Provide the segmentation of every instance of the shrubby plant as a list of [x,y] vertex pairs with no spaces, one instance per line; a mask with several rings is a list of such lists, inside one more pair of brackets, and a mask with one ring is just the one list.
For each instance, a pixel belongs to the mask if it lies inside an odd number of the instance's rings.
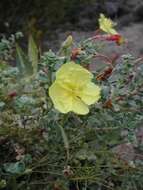
[[[125,39],[115,30],[114,25],[111,20],[101,15],[100,20],[100,29],[106,33],[100,33],[88,39],[82,41],[76,45],[70,35],[61,46],[60,50],[56,53],[50,50],[39,57],[38,48],[31,34],[29,38],[27,55],[16,42],[15,44],[15,54],[10,55],[15,59],[16,66],[12,66],[9,61],[1,58],[0,67],[0,189],[14,190],[18,189],[29,190],[37,189],[42,190],[93,190],[98,189],[102,190],[109,189],[125,190],[142,189],[143,176],[142,147],[142,142],[143,102],[143,85],[142,81],[143,73],[143,62],[142,58],[136,58],[129,54],[113,57],[102,54],[103,45],[107,49],[109,42],[115,43],[115,47],[118,45],[126,45]],[[95,69],[91,69],[92,63],[96,63]],[[98,64],[97,57],[102,63]],[[0,53],[4,53],[2,49]]]
[[23,36],[24,35],[20,32],[15,33],[17,34],[12,34],[7,40],[6,36],[3,36],[0,42],[0,60],[3,61],[7,61],[13,59],[13,52],[15,45],[16,40],[17,40]]

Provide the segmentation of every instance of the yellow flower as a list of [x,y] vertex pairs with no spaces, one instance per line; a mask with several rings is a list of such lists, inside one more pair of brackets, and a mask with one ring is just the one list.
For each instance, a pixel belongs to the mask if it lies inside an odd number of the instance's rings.
[[91,81],[93,77],[92,73],[91,73],[86,69],[79,65],[74,63],[75,62],[70,62],[61,66],[61,68],[57,71],[56,75],[56,79],[49,89],[49,95],[54,103],[54,107],[58,110],[63,113],[67,113],[71,111],[80,114],[84,115],[88,113],[90,111],[89,110],[88,106],[95,103],[99,100],[100,96],[100,88],[92,82]]
[[112,35],[117,34],[119,33],[114,29],[115,24],[116,25],[111,19],[107,18],[106,18],[104,14],[100,14],[99,22],[99,26],[101,30],[109,34],[114,34]]

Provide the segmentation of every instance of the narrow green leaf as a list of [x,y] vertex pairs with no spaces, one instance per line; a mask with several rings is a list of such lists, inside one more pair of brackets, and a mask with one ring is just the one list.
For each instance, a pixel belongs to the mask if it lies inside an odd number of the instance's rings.
[[30,63],[27,56],[26,56],[24,52],[18,44],[16,44],[16,52],[17,56],[16,63],[17,61],[17,66],[19,70],[22,75],[32,75],[33,73],[32,65]]
[[65,132],[65,131],[61,125],[59,125],[61,132],[64,143],[65,148],[68,149],[69,149],[69,145],[67,136]]
[[66,150],[67,158],[67,162],[69,159],[69,145],[68,138],[64,129],[60,124],[59,127],[61,131],[62,139],[63,137],[64,146]]
[[29,35],[28,48],[28,55],[29,59],[32,64],[33,70],[35,75],[37,73],[38,65],[38,49],[36,44],[32,36],[33,35]]

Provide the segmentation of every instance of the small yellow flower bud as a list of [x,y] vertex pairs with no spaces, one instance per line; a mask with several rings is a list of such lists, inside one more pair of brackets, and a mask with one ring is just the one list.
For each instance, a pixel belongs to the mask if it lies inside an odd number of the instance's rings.
[[64,42],[63,41],[62,48],[66,48],[65,49],[70,47],[73,43],[73,38],[70,34]]

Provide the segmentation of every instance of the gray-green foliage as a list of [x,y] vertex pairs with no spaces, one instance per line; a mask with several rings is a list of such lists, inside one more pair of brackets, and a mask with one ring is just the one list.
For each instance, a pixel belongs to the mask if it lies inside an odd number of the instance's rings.
[[12,57],[13,49],[14,49],[16,40],[17,40],[23,36],[21,32],[17,32],[16,34],[12,34],[9,38],[6,38],[4,35],[3,37],[0,41],[0,61],[3,60],[8,60],[14,58]]

